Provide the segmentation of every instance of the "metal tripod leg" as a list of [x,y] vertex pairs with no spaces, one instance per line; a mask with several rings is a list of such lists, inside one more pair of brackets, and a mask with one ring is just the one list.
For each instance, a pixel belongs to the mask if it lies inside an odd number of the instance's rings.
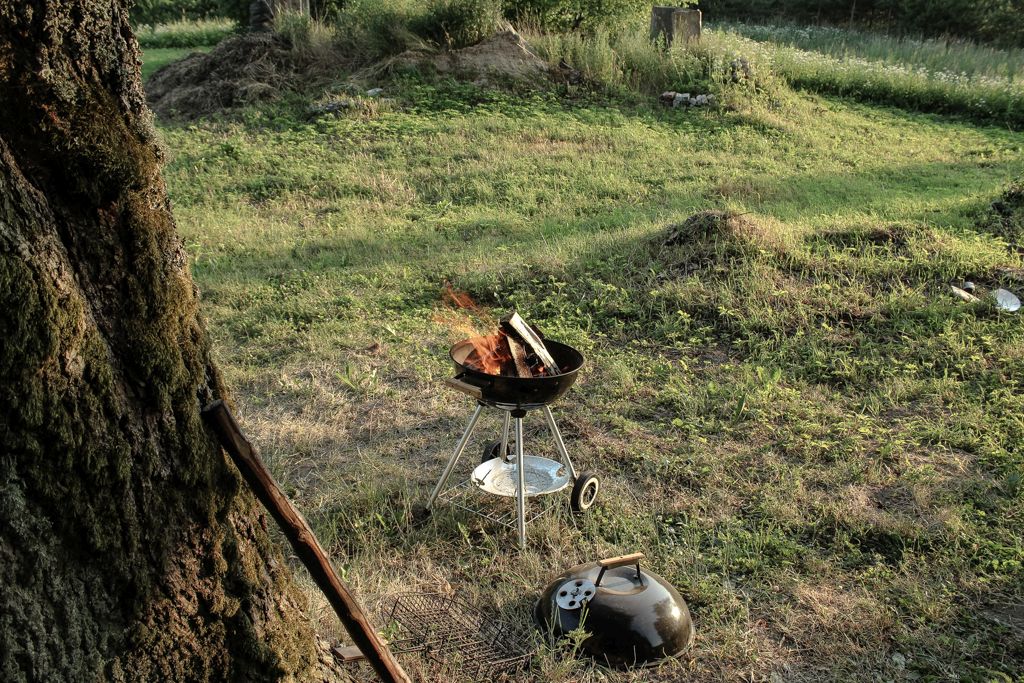
[[509,441],[509,436],[511,417],[511,413],[508,411],[504,411],[504,414],[500,445],[499,456],[503,461],[508,462],[507,452]]
[[526,494],[525,477],[522,417],[515,417],[515,447],[518,479],[517,492],[517,517],[519,544],[521,550],[526,548],[526,519],[525,504]]
[[426,505],[427,509],[433,508],[432,507],[451,475],[454,468],[465,449],[484,407],[482,403],[477,405],[475,412],[473,413],[465,430],[443,472],[440,479],[431,494]]
[[559,429],[549,406],[544,406],[544,413],[549,430],[555,441],[557,449],[561,457],[568,468],[574,483],[578,476],[574,466],[570,458]]

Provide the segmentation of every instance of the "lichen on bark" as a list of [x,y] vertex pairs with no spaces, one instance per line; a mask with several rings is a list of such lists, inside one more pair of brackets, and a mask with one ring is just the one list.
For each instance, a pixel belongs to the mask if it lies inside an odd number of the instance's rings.
[[284,680],[308,678],[315,661],[312,634],[300,614],[298,594],[260,519],[258,509],[200,421],[201,403],[223,395],[199,313],[197,296],[159,172],[160,156],[139,81],[139,56],[123,2],[34,0],[0,3],[0,161],[0,465],[0,680],[23,680]]

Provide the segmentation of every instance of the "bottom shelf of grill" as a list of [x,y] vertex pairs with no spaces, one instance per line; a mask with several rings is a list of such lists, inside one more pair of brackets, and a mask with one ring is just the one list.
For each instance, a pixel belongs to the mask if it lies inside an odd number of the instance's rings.
[[[514,499],[493,496],[481,492],[468,478],[450,487],[438,496],[438,500],[449,504],[457,508],[479,516],[515,531],[517,527],[517,514]],[[538,497],[527,498],[527,508],[526,523],[529,524],[544,515],[559,503],[551,497]]]
[[495,618],[449,595],[432,593],[405,593],[383,599],[377,608],[383,628],[396,630],[390,642],[391,649],[397,653],[420,652],[436,662],[457,667],[464,672],[474,674],[479,681],[482,676],[493,676],[523,669],[529,663],[532,653],[528,646],[532,638],[529,632],[498,622]]

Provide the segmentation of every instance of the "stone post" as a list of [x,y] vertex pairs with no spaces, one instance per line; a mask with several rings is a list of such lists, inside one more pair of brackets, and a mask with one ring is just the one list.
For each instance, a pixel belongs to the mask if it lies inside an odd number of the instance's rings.
[[663,36],[666,47],[670,47],[677,38],[685,44],[699,40],[701,31],[702,15],[700,10],[695,9],[660,6],[653,6],[651,13],[650,38],[653,43]]

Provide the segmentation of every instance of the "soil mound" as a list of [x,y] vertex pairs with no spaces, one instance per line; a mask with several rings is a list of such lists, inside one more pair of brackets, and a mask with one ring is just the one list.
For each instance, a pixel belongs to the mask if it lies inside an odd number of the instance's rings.
[[145,85],[151,109],[161,118],[194,119],[230,107],[242,105],[270,98],[276,94],[294,78],[296,68],[288,43],[283,39],[271,33],[251,33],[230,38],[222,42],[209,53],[193,53],[156,71]]
[[474,46],[448,52],[435,53],[422,50],[410,50],[399,55],[391,61],[390,67],[410,66],[420,68],[425,66],[430,67],[440,73],[468,76],[484,76],[488,75],[522,81],[533,81],[546,76],[548,72],[548,64],[537,55],[515,30],[504,30]]
[[682,223],[673,225],[667,229],[663,243],[664,247],[680,246],[699,241],[720,238],[738,238],[746,240],[759,238],[763,230],[757,223],[741,214],[726,211],[708,210],[693,215]]
[[1024,176],[1010,185],[997,200],[992,203],[987,218],[987,226],[990,231],[1003,238],[1011,245],[1019,249],[1024,245]]
[[[300,56],[286,40],[270,32],[240,35],[226,40],[206,54],[194,53],[155,72],[145,86],[150,106],[159,118],[191,120],[222,110],[273,98],[283,91],[315,87],[328,72],[334,73],[344,68],[342,55],[333,55],[314,64],[315,58]],[[407,51],[378,66],[370,67],[364,77],[403,66],[431,68],[440,73],[477,78],[490,75],[520,81],[536,81],[547,76],[548,66],[515,31],[505,30],[474,46],[449,52]]]

